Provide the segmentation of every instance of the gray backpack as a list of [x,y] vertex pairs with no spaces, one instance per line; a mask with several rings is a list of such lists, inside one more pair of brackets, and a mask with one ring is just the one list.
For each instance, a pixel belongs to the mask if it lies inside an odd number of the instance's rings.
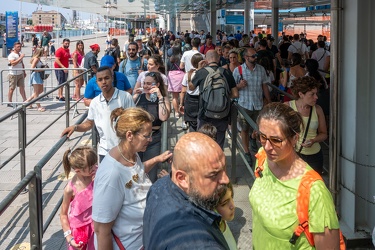
[[215,70],[210,67],[205,67],[209,74],[207,76],[204,83],[202,92],[200,94],[201,103],[203,108],[204,115],[209,118],[220,119],[226,118],[229,114],[230,110],[230,89],[227,80],[223,74],[224,69],[219,67]]

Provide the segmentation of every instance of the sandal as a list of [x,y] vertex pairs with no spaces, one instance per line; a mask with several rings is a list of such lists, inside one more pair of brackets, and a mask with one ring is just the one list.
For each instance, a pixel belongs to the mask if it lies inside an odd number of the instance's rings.
[[41,107],[37,109],[39,110],[37,111],[41,112],[45,112],[47,110],[43,107]]
[[31,105],[26,108],[27,109],[33,109],[35,108]]

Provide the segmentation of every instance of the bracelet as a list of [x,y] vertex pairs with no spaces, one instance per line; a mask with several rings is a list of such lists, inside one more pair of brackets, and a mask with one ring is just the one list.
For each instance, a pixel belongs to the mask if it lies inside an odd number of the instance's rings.
[[64,232],[64,236],[65,238],[72,233],[71,230],[68,230]]
[[69,244],[68,242],[69,246],[71,246],[71,243],[73,239],[74,241],[74,237],[73,237],[69,240]]
[[165,103],[165,101],[159,101],[158,103],[160,104],[161,103]]
[[76,125],[75,124],[74,131],[77,131],[78,127],[78,125]]

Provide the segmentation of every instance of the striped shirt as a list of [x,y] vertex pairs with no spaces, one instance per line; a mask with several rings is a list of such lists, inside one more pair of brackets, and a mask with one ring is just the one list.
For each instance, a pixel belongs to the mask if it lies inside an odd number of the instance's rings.
[[[245,88],[239,89],[239,93],[238,104],[242,107],[249,110],[261,110],[263,107],[263,91],[262,84],[267,84],[267,77],[266,72],[263,66],[256,64],[253,70],[251,70],[247,67],[246,63],[241,65],[242,71],[243,79],[247,81],[247,85]],[[238,67],[233,71],[233,76],[235,80],[236,84],[239,84],[241,78]]]

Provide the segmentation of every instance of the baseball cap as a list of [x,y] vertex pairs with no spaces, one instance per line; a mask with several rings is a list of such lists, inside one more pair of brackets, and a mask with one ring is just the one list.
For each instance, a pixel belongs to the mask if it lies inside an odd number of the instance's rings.
[[97,44],[93,44],[89,46],[91,47],[90,48],[93,50],[100,50],[100,46]]
[[113,57],[109,55],[106,55],[102,57],[100,66],[103,67],[103,66],[107,66],[111,68],[112,68],[115,63],[114,59]]

